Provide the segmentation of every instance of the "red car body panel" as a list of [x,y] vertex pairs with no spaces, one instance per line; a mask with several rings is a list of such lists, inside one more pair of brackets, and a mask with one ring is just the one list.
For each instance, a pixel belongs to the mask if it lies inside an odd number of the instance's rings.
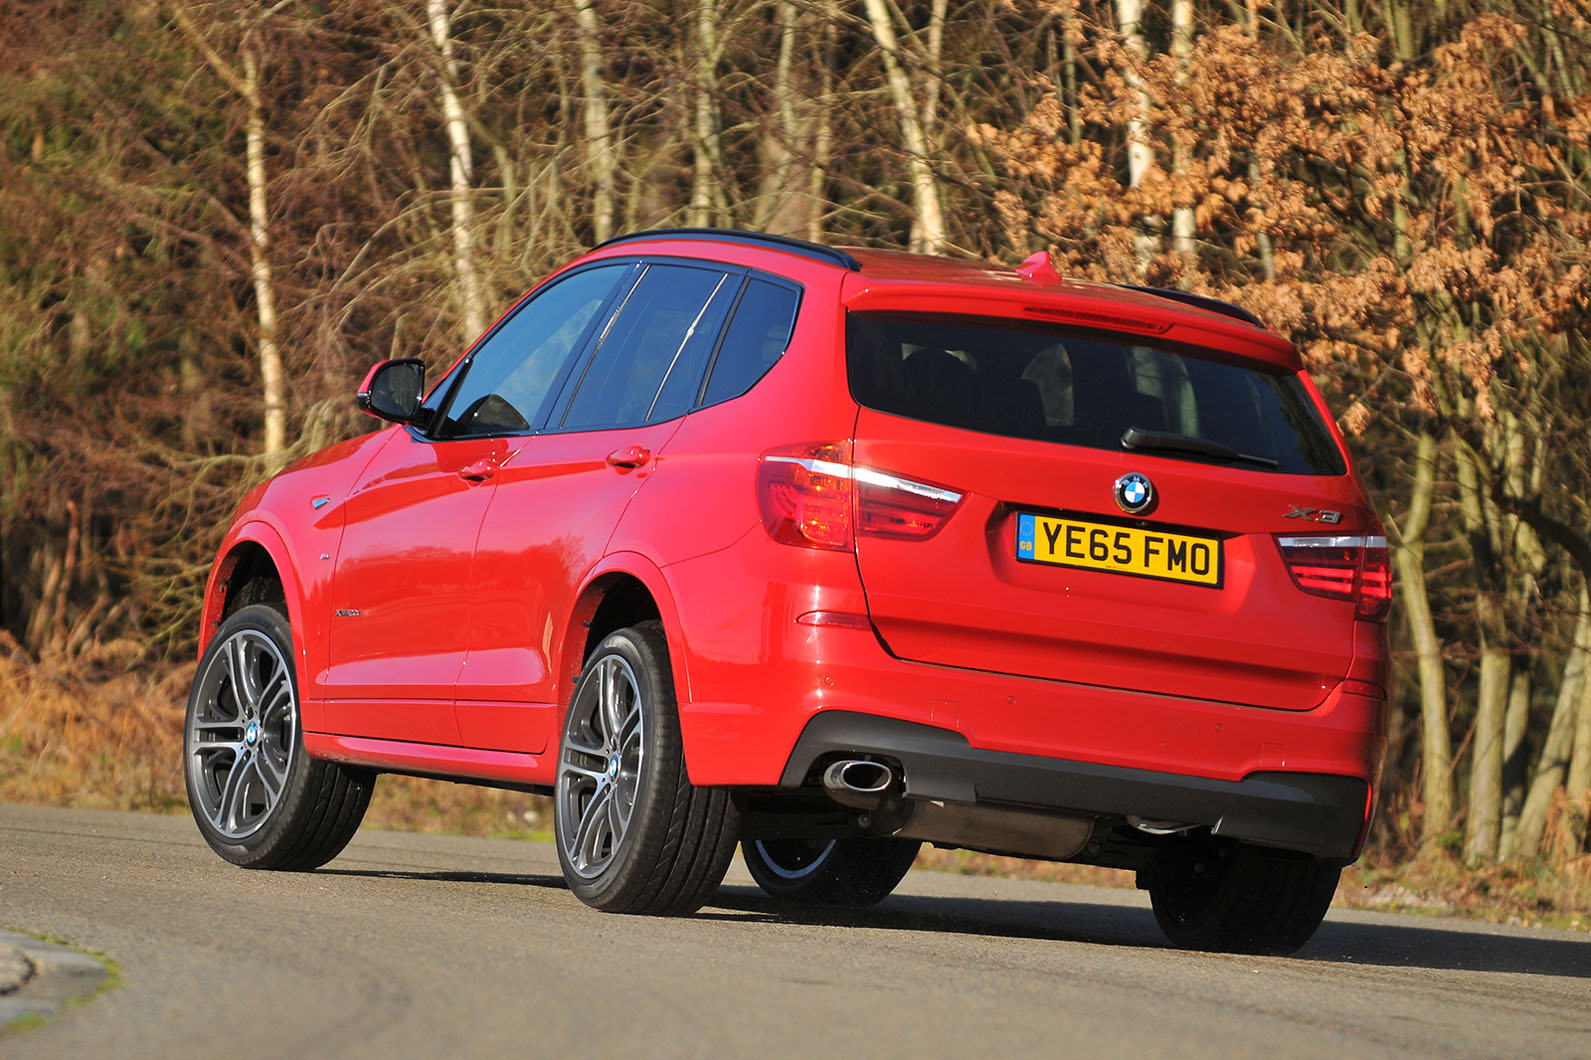
[[[861,272],[768,246],[661,236],[606,247],[580,260],[694,257],[767,272],[802,285],[802,302],[787,352],[746,395],[665,422],[637,427],[437,442],[401,425],[343,443],[298,464],[249,495],[226,538],[207,588],[200,651],[223,611],[227,579],[248,544],[262,548],[280,574],[293,635],[309,754],[381,769],[544,787],[554,781],[556,734],[583,660],[587,625],[616,577],[635,579],[653,600],[669,642],[688,772],[695,785],[779,786],[802,731],[819,712],[845,710],[955,731],[978,749],[1233,781],[1263,772],[1320,773],[1375,781],[1385,746],[1385,626],[1354,619],[1354,603],[1306,596],[1292,582],[1274,535],[1322,530],[1285,517],[1293,506],[1334,509],[1341,534],[1380,533],[1356,475],[1247,474],[1235,490],[1232,467],[981,434],[862,409],[849,395],[845,354],[848,311],[984,315],[1107,329],[1249,357],[1299,374],[1340,451],[1342,439],[1289,343],[1268,331],[1148,294],[1074,282],[1043,285],[996,267],[860,250]],[[855,463],[960,491],[966,498],[939,534],[921,542],[861,536],[852,552],[790,547],[764,530],[756,492],[759,455],[776,446],[852,441]],[[1152,474],[1162,493],[1154,518],[1174,526],[1219,527],[1227,550],[1220,589],[1016,561],[1012,520],[1017,511],[1077,510],[1108,517],[1112,482],[1132,469]]]

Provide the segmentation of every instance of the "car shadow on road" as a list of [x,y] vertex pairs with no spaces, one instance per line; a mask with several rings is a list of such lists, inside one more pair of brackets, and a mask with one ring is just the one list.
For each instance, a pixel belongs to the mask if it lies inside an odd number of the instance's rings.
[[[1044,901],[895,895],[876,907],[858,910],[787,906],[772,901],[750,886],[724,886],[700,916],[713,916],[716,909],[753,914],[760,920],[806,924],[954,933],[1115,946],[1169,948],[1149,909],[1087,902]],[[1334,921],[1328,917],[1311,941],[1290,959],[1357,966],[1438,969],[1591,978],[1591,940],[1497,934],[1483,926],[1445,920],[1440,926]]]
[[562,890],[567,890],[568,886],[562,875],[527,874],[475,871],[425,871],[337,868],[322,867],[314,870],[314,874],[380,879],[398,879],[431,882],[533,886]]

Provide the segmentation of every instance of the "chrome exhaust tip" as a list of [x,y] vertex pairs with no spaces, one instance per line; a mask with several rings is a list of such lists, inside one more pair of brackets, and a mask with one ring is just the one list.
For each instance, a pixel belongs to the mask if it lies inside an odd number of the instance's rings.
[[871,814],[879,813],[899,804],[894,788],[898,785],[897,775],[889,765],[871,760],[850,759],[834,762],[825,769],[822,775],[822,784],[829,797],[839,805]]

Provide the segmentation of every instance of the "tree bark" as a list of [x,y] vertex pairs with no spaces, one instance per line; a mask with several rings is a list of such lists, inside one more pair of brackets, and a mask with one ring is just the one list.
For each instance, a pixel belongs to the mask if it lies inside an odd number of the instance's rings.
[[240,97],[247,109],[245,125],[245,174],[248,193],[250,273],[256,301],[257,343],[262,389],[263,421],[262,454],[270,460],[278,459],[286,448],[285,379],[279,343],[275,284],[269,253],[268,179],[265,162],[265,115],[259,80],[259,58],[247,32],[240,47],[243,69],[241,73],[227,63],[194,24],[185,10],[178,5],[173,12],[175,23],[217,75]]
[[1586,690],[1588,657],[1591,657],[1591,603],[1586,584],[1582,582],[1579,593],[1579,613],[1570,650],[1566,658],[1553,711],[1529,790],[1519,817],[1514,846],[1514,855],[1527,858],[1539,854],[1553,793],[1565,784],[1574,744],[1580,704]]
[[1472,863],[1496,859],[1500,834],[1505,710],[1511,667],[1505,611],[1500,596],[1488,575],[1498,551],[1492,546],[1478,459],[1461,443],[1456,449],[1460,484],[1461,506],[1471,544],[1476,586],[1476,608],[1479,658],[1475,716],[1472,731],[1465,856]]
[[451,30],[451,18],[445,0],[428,0],[427,11],[432,38],[441,55],[441,101],[449,148],[451,220],[455,270],[458,278],[463,336],[466,343],[471,342],[484,332],[487,325],[484,291],[476,267],[474,206],[472,198],[473,160],[466,118],[456,90],[458,75]]
[[1528,666],[1521,664],[1512,668],[1504,721],[1501,814],[1498,854],[1499,860],[1508,861],[1516,856],[1517,835],[1529,777],[1526,740],[1532,683]]
[[575,11],[581,57],[581,73],[584,96],[583,119],[586,138],[587,166],[593,183],[592,224],[594,241],[600,244],[613,236],[615,207],[616,161],[611,135],[607,96],[602,77],[603,67],[597,20],[592,0],[571,0]]
[[1442,648],[1431,610],[1424,561],[1424,536],[1428,526],[1439,458],[1436,439],[1422,430],[1417,443],[1415,473],[1408,510],[1402,524],[1394,553],[1403,612],[1415,653],[1421,709],[1422,788],[1424,811],[1421,824],[1421,844],[1428,847],[1449,828],[1453,817],[1452,749]]
[[838,15],[836,0],[824,0],[821,18],[823,28],[816,56],[820,82],[817,125],[813,141],[812,166],[809,176],[808,191],[812,206],[806,237],[812,242],[822,242],[824,234],[826,192],[833,149],[834,68],[837,60],[837,47],[835,26]]
[[286,411],[284,374],[279,344],[275,284],[269,253],[267,178],[265,162],[265,117],[259,86],[259,67],[257,55],[251,46],[245,45],[243,51],[244,77],[243,82],[248,112],[246,128],[246,166],[249,197],[251,275],[255,292],[259,337],[258,344],[264,407],[264,433],[262,453],[269,458],[279,457],[286,448]]
[[720,122],[716,97],[717,68],[719,59],[717,0],[696,0],[696,59],[692,130],[693,168],[692,196],[687,215],[691,225],[701,227],[711,225],[724,199],[718,180],[722,167],[720,143]]
[[[810,159],[800,147],[804,139],[802,123],[798,117],[796,103],[798,94],[794,69],[798,31],[798,11],[794,0],[780,0],[778,10],[779,46],[775,69],[773,93],[778,116],[777,127],[766,132],[762,138],[764,169],[754,215],[754,227],[777,234],[797,236],[805,235],[811,226],[816,204],[806,193],[805,182],[795,173],[798,155]],[[802,92],[803,110],[811,117],[810,93]]]
[[[1193,31],[1193,17],[1192,0],[1173,0],[1171,7],[1173,28],[1172,51],[1178,63],[1176,83],[1179,87],[1186,86],[1191,58]],[[1191,205],[1174,206],[1172,222],[1173,250],[1191,265],[1196,250],[1195,235],[1195,213]],[[1173,171],[1178,177],[1186,173],[1186,151],[1179,145],[1174,148]]]
[[[1147,44],[1142,31],[1143,0],[1116,0],[1118,23],[1129,57],[1124,74],[1135,104],[1127,124],[1127,151],[1129,187],[1137,190],[1155,160],[1150,142],[1149,115],[1151,102],[1141,68],[1148,62]],[[1152,222],[1148,216],[1139,220],[1142,228],[1135,237],[1137,262],[1140,275],[1146,274],[1158,246],[1158,238],[1145,228]]]
[[920,111],[914,98],[909,76],[901,64],[898,39],[884,0],[864,0],[870,26],[881,53],[887,83],[896,112],[907,156],[908,173],[913,191],[915,222],[912,249],[933,253],[941,252],[947,246],[947,235],[938,189],[929,160],[929,149]]

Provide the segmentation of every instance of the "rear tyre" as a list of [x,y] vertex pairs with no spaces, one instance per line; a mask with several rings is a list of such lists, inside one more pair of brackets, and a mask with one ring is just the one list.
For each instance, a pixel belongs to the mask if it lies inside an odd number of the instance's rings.
[[304,870],[316,867],[334,858],[354,835],[365,812],[374,783],[374,774],[310,758],[303,749],[291,632],[286,618],[272,606],[252,605],[239,609],[220,626],[201,657],[190,692],[185,722],[184,771],[190,809],[206,842],[226,860],[247,868]]
[[742,839],[741,847],[747,867],[759,887],[772,898],[791,903],[863,907],[875,904],[892,893],[910,868],[921,845],[919,841],[894,838],[847,838],[823,840],[780,839]]
[[1232,844],[1177,858],[1145,873],[1142,884],[1148,890],[1157,922],[1170,941],[1181,948],[1221,952],[1281,955],[1293,954],[1311,938],[1327,911],[1340,876],[1341,866],[1307,856]]
[[727,790],[692,786],[686,771],[666,639],[660,623],[651,621],[610,634],[593,651],[578,681],[564,725],[554,797],[554,820],[559,858],[566,881],[581,901],[605,912],[679,916],[699,909],[722,882],[738,834],[739,816]]

